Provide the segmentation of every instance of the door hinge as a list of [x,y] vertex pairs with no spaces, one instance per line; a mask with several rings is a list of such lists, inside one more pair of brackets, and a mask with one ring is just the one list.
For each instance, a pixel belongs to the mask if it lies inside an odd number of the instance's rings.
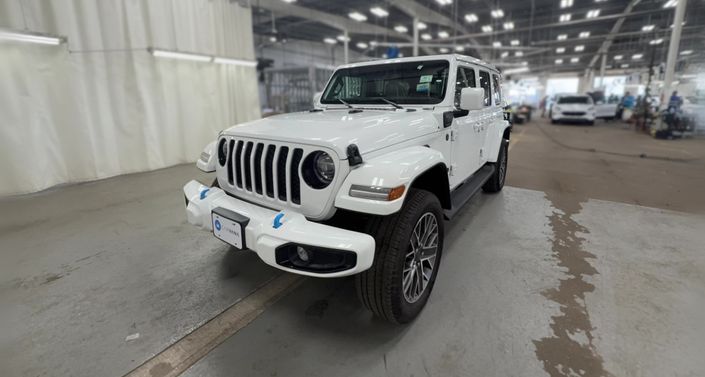
[[448,169],[448,174],[449,176],[453,176],[454,174],[455,166],[458,164],[451,164],[449,168]]
[[479,154],[480,152],[480,158],[483,158],[484,150],[484,148],[480,148]]
[[455,141],[457,137],[457,132],[456,130],[452,130],[451,133],[451,141]]

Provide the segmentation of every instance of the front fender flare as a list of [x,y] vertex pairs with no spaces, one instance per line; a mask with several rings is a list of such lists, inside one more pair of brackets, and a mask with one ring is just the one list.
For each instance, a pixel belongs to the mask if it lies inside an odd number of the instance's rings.
[[[335,207],[352,211],[380,215],[390,215],[400,210],[405,198],[414,179],[430,169],[440,164],[448,166],[446,159],[441,152],[424,146],[414,146],[391,152],[374,158],[364,162],[362,166],[356,168],[349,173],[338,192],[335,201]],[[402,185],[406,186],[403,196],[393,201],[384,201],[352,197],[348,194],[352,185],[375,187],[393,188]]]

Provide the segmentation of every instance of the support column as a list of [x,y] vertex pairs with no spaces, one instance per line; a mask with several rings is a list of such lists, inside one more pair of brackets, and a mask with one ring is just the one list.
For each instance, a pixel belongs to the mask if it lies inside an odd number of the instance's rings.
[[348,50],[349,40],[348,33],[347,29],[343,31],[344,39],[343,43],[344,49],[344,63],[347,64],[349,63],[349,48]]
[[679,0],[677,3],[675,12],[673,28],[671,35],[668,52],[666,66],[665,76],[662,94],[667,102],[670,95],[672,83],[674,80],[675,66],[677,62],[682,29],[682,24],[685,12],[687,0]]
[[600,90],[604,90],[604,83],[606,64],[607,54],[603,54],[601,57],[600,74],[599,84],[599,88]]
[[416,16],[413,20],[413,56],[418,56],[419,42],[419,33],[418,26],[419,20]]

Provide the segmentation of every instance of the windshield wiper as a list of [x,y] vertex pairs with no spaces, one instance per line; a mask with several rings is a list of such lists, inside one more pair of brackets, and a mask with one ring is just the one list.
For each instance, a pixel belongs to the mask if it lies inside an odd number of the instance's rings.
[[355,108],[347,102],[340,98],[337,98],[337,100],[346,106],[351,109]]
[[377,98],[389,104],[398,109],[405,109],[402,106],[386,98],[382,97],[379,97]]

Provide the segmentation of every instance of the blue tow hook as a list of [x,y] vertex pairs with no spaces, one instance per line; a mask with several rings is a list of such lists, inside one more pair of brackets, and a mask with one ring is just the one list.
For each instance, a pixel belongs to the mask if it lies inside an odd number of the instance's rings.
[[284,213],[279,212],[274,218],[273,223],[273,228],[276,229],[277,229],[283,225],[282,221],[280,220],[284,217]]
[[206,198],[207,194],[208,193],[210,189],[208,188],[204,188],[200,193],[200,199],[202,200]]

